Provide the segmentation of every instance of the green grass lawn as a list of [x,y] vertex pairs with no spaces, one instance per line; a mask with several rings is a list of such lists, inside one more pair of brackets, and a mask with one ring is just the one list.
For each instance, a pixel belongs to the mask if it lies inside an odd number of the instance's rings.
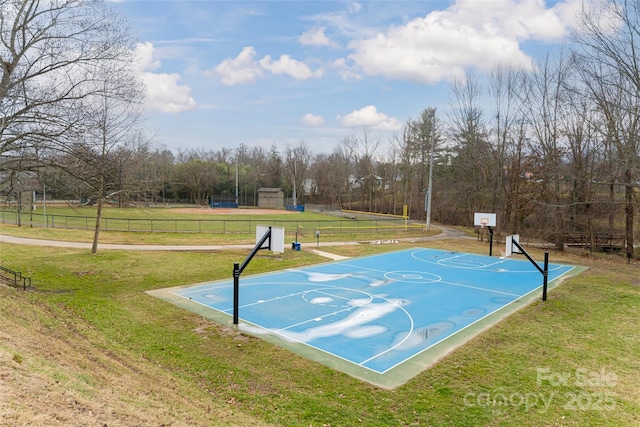
[[[297,240],[303,243],[316,243],[319,231],[319,239],[330,238],[334,241],[344,241],[386,238],[390,235],[404,237],[431,235],[436,232],[426,232],[421,224],[413,225],[400,220],[374,218],[349,219],[316,212],[276,213],[269,215],[253,215],[243,214],[231,215],[211,214],[212,210],[202,208],[203,213],[181,213],[178,209],[166,208],[122,208],[106,207],[102,214],[100,243],[142,244],[209,244],[254,243],[256,225],[271,225],[284,227],[287,241]],[[12,211],[0,212],[0,219],[4,215],[5,223],[0,222],[0,232],[13,235],[46,239],[90,242],[93,237],[96,211],[95,207],[57,207],[48,207],[46,218],[41,209],[33,216],[26,212],[21,213],[21,227],[15,226],[16,213]]]
[[[596,260],[575,255],[551,253],[551,261],[585,265],[590,269],[550,291],[548,302],[536,302],[500,322],[402,386],[392,390],[381,389],[235,330],[232,326],[217,324],[145,294],[146,290],[230,278],[233,264],[243,260],[247,251],[227,251],[203,253],[103,251],[94,257],[88,251],[2,244],[0,263],[31,276],[35,291],[0,290],[0,299],[10,293],[27,310],[30,305],[45,305],[53,315],[32,320],[57,327],[74,328],[84,341],[94,342],[123,358],[131,357],[141,369],[155,367],[185,386],[190,400],[204,407],[231,410],[243,420],[289,426],[515,426],[584,426],[589,425],[634,426],[640,424],[640,342],[638,310],[640,306],[640,268],[613,257]],[[287,250],[282,256],[261,251],[246,269],[244,275],[327,261],[309,252]],[[351,256],[400,249],[409,245],[363,245],[322,249]],[[472,241],[441,241],[428,246],[486,254],[487,243]],[[88,374],[82,384],[101,384],[98,371]],[[215,419],[204,421],[193,418],[193,425],[217,425]],[[14,357],[24,360],[29,358],[18,349]],[[13,313],[1,310],[0,318]]]

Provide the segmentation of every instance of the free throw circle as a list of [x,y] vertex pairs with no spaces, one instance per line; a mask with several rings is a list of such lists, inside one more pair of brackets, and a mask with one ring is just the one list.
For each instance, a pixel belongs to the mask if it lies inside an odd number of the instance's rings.
[[392,280],[398,282],[410,283],[419,284],[426,284],[439,282],[443,279],[441,277],[435,274],[425,272],[413,271],[393,271],[385,273],[385,279]]

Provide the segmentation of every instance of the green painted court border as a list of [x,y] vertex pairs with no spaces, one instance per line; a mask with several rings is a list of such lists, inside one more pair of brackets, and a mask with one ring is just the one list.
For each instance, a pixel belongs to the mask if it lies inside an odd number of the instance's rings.
[[[382,374],[378,373],[302,343],[286,341],[271,333],[257,334],[249,330],[245,326],[250,325],[264,330],[261,326],[242,321],[237,327],[233,325],[232,316],[176,295],[170,292],[203,285],[229,282],[230,278],[216,281],[177,286],[173,287],[146,291],[150,295],[190,311],[203,317],[229,327],[236,328],[243,333],[260,338],[270,343],[364,381],[385,389],[394,389],[404,384],[417,375],[443,359],[450,353],[491,327],[503,319],[537,300],[541,300],[542,285],[532,291],[439,342],[388,371]],[[573,277],[587,270],[587,267],[573,265],[573,269],[562,276],[548,283],[548,290],[553,289],[563,281]],[[276,271],[249,276],[254,277],[275,273]]]

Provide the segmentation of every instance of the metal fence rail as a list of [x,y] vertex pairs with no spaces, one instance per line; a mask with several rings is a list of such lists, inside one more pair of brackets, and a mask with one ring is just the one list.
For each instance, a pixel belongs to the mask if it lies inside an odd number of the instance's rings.
[[[320,220],[289,220],[285,219],[267,220],[262,219],[250,220],[216,219],[162,219],[101,217],[101,231],[156,232],[185,233],[254,234],[257,225],[276,226],[284,227],[288,234],[296,233],[314,235],[319,231],[325,236],[352,234],[397,234],[401,232],[414,233],[424,227],[410,224],[402,218],[370,218],[357,220],[338,217],[334,219]],[[0,222],[10,224],[20,224],[24,226],[66,229],[94,230],[96,217],[57,215],[45,215],[41,213],[22,213],[19,219],[17,211],[5,210],[0,210]]]
[[31,278],[29,277],[22,276],[21,272],[17,272],[5,267],[0,266],[0,281],[7,283],[16,287],[22,286],[23,289],[26,289],[27,287],[31,287]]

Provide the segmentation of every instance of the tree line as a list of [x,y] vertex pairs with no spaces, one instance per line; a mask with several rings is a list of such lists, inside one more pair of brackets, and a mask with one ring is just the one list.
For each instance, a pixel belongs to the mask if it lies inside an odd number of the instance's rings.
[[[99,211],[105,203],[127,206],[132,203],[158,204],[179,201],[205,205],[213,196],[236,200],[242,205],[256,205],[258,188],[279,187],[295,202],[401,215],[406,204],[412,219],[424,220],[427,197],[432,203],[434,221],[471,226],[474,212],[497,212],[500,231],[543,237],[561,249],[572,234],[592,241],[598,234],[623,235],[627,257],[633,257],[634,242],[640,232],[638,225],[640,174],[640,52],[640,1],[593,2],[583,10],[580,27],[571,35],[571,44],[556,54],[546,56],[529,65],[502,64],[483,77],[472,74],[450,83],[450,102],[444,113],[431,106],[406,121],[401,131],[386,139],[368,128],[341,139],[330,153],[313,153],[305,141],[282,147],[225,147],[214,151],[199,149],[172,152],[156,144],[141,125],[143,91],[131,68],[131,38],[109,4],[99,1],[49,0],[1,1],[0,94],[0,133],[1,191],[7,195],[25,190],[48,192],[50,196],[96,204]],[[100,233],[97,215],[95,245]]]

